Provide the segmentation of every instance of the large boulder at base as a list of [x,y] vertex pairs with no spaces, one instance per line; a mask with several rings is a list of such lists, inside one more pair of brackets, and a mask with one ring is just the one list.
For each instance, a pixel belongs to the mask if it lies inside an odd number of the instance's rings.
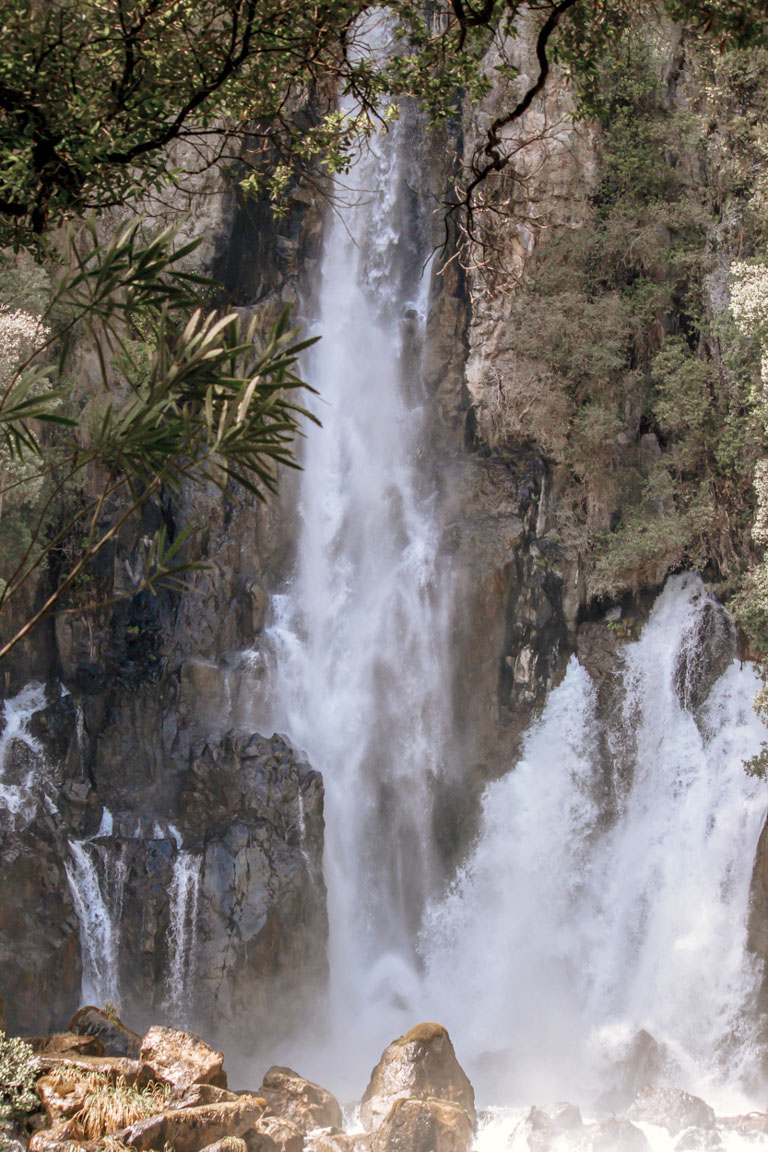
[[532,1106],[516,1130],[516,1142],[524,1137],[531,1152],[548,1152],[555,1142],[562,1152],[581,1152],[591,1147],[578,1106],[565,1102],[558,1102],[549,1106]]
[[295,1124],[284,1118],[265,1114],[244,1136],[248,1152],[303,1152],[305,1137],[304,1132]]
[[142,1078],[158,1080],[182,1088],[197,1084],[211,1084],[223,1088],[227,1087],[226,1074],[223,1070],[223,1053],[210,1047],[204,1040],[192,1033],[161,1026],[153,1026],[142,1040],[139,1057],[142,1068]]
[[626,1119],[654,1124],[668,1129],[673,1136],[686,1128],[712,1128],[715,1124],[715,1115],[713,1109],[701,1099],[677,1088],[645,1087],[638,1092],[632,1104],[626,1113]]
[[206,1147],[202,1152],[247,1152],[247,1146],[245,1141],[240,1137],[226,1137]]
[[272,1112],[293,1122],[304,1132],[317,1128],[341,1128],[343,1123],[341,1107],[335,1097],[324,1088],[303,1078],[288,1067],[273,1066],[266,1072],[258,1094],[266,1099]]
[[455,1104],[466,1112],[473,1130],[476,1120],[473,1088],[457,1059],[448,1032],[443,1026],[433,1023],[421,1023],[388,1046],[374,1070],[361,1102],[360,1114],[363,1125],[367,1130],[375,1130],[388,1114],[396,1100],[434,1098]]
[[470,1152],[473,1134],[473,1124],[467,1112],[463,1107],[445,1100],[429,1099],[401,1099],[396,1100],[390,1111],[377,1129],[371,1141],[371,1152]]
[[102,1042],[105,1054],[112,1056],[122,1056],[138,1060],[141,1047],[141,1037],[116,1017],[108,1015],[95,1006],[83,1006],[74,1016],[68,1026],[69,1032],[85,1036],[95,1036]]
[[141,1120],[116,1135],[121,1142],[142,1152],[152,1149],[162,1152],[167,1143],[177,1152],[199,1152],[209,1145],[229,1136],[241,1137],[256,1125],[267,1106],[265,1100],[252,1096],[241,1096],[236,1101],[184,1109],[174,1110]]

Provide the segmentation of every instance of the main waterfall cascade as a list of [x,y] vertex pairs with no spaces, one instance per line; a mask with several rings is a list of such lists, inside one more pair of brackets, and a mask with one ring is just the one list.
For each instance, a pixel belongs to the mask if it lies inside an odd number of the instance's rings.
[[[348,204],[330,217],[322,266],[317,325],[322,337],[306,369],[321,398],[317,410],[324,427],[307,430],[298,515],[300,525],[295,572],[287,590],[275,599],[268,637],[275,662],[267,718],[254,719],[288,735],[324,775],[326,794],[326,872],[330,923],[330,1026],[342,1052],[352,1028],[373,1052],[413,1021],[419,977],[414,944],[426,901],[437,889],[431,837],[432,779],[441,772],[448,741],[448,572],[438,557],[438,533],[425,453],[425,394],[418,370],[429,292],[429,245],[424,211],[410,185],[418,185],[418,127],[408,110],[384,137],[374,138],[347,178],[354,192],[337,187],[337,200]],[[359,1080],[359,1053],[349,1053],[351,1085]]]

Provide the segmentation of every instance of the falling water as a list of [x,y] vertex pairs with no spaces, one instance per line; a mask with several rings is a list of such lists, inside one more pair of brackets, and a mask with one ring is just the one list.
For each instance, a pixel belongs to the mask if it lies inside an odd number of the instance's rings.
[[434,497],[424,466],[424,396],[418,363],[427,303],[428,275],[421,275],[428,252],[422,214],[407,181],[418,184],[414,118],[408,113],[382,138],[375,138],[348,178],[359,192],[329,220],[322,267],[317,326],[323,337],[308,366],[309,378],[319,391],[322,429],[311,429],[306,440],[300,498],[298,556],[290,587],[276,599],[270,634],[275,660],[271,718],[324,774],[326,790],[326,875],[330,919],[331,1017],[341,1033],[375,1036],[371,1051],[413,1020],[412,992],[418,982],[413,943],[435,871],[430,840],[431,780],[440,772],[446,744],[447,596],[438,568]]
[[118,957],[119,953],[119,930],[122,908],[125,877],[125,865],[121,856],[111,859],[105,846],[89,842],[69,841],[71,859],[64,864],[80,926],[80,939],[83,968],[82,985],[83,1003],[101,1005],[109,1002],[119,1008],[120,1000]]
[[[573,659],[562,685],[551,693],[542,718],[529,733],[519,765],[485,792],[482,828],[472,853],[444,899],[433,905],[422,933],[428,1008],[448,1026],[481,1091],[519,1100],[567,1098],[593,1102],[611,1062],[632,1034],[642,1027],[667,1047],[676,1065],[676,1082],[715,1101],[758,1066],[749,1019],[758,973],[745,947],[751,868],[767,805],[765,783],[747,777],[742,760],[757,751],[766,731],[750,707],[758,682],[753,670],[734,661],[695,710],[690,688],[701,616],[713,606],[698,577],[672,578],[638,641],[628,646],[613,715],[599,715],[597,693],[586,671]],[[614,798],[606,808],[605,765],[599,742],[599,727],[611,729],[609,762]]]
[[182,1026],[189,1023],[191,993],[195,974],[196,940],[202,857],[180,849],[174,863],[173,876],[169,892],[170,917],[169,934],[169,967],[166,998],[175,1026]]
[[40,683],[30,682],[17,695],[3,702],[3,726],[0,732],[0,807],[7,813],[13,827],[26,823],[34,814],[36,807],[33,786],[36,774],[44,763],[43,748],[28,729],[32,714],[45,707],[44,687]]

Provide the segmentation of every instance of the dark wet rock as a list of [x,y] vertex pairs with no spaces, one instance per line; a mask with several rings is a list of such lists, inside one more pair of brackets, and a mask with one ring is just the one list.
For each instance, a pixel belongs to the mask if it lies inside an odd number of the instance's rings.
[[715,1127],[715,1114],[711,1107],[699,1098],[680,1089],[667,1087],[644,1087],[637,1094],[632,1104],[626,1113],[626,1119],[633,1121],[638,1120],[667,1128],[673,1136],[686,1128],[693,1127],[705,1129]]
[[62,830],[41,803],[29,823],[15,830],[5,830],[0,837],[0,987],[6,1010],[6,1026],[9,1032],[19,1034],[52,1032],[71,1016],[78,1003],[82,975],[78,922],[64,865],[68,855],[67,842]]
[[603,1111],[622,1112],[631,1104],[640,1090],[645,1087],[655,1087],[663,1081],[668,1082],[679,1069],[666,1045],[658,1043],[647,1030],[641,1029],[632,1038],[612,1065],[604,1074],[604,1080],[607,1086],[596,1101],[596,1107]]
[[674,683],[681,705],[689,711],[696,712],[705,702],[715,682],[735,658],[737,649],[735,628],[727,612],[718,602],[708,598],[696,619],[695,625],[687,637],[678,657],[674,675]]
[[272,1112],[293,1122],[304,1132],[317,1128],[341,1128],[343,1123],[341,1107],[335,1097],[324,1088],[305,1079],[289,1068],[273,1066],[265,1075],[258,1094],[266,1099]]
[[95,1006],[83,1006],[75,1015],[69,1023],[69,1031],[85,1036],[96,1037],[102,1044],[105,1055],[122,1056],[138,1060],[141,1044],[141,1037],[116,1017],[106,1014]]
[[[457,1059],[447,1030],[439,1024],[423,1023],[416,1026],[388,1046],[374,1070],[361,1102],[360,1114],[363,1125],[368,1131],[375,1130],[399,1099],[415,1098],[422,1099],[433,1098],[455,1104],[466,1112],[472,1130],[476,1119],[473,1088]],[[406,1123],[404,1119],[398,1121],[398,1125]]]
[[104,1046],[98,1037],[87,1035],[79,1035],[71,1031],[61,1033],[55,1033],[45,1037],[37,1037],[29,1038],[28,1042],[36,1053],[56,1054],[64,1056],[70,1055],[101,1056],[105,1055]]

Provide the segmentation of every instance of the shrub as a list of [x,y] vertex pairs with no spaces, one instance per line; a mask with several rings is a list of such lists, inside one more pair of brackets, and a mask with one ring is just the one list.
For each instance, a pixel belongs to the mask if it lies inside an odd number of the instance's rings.
[[8,1036],[0,1030],[0,1150],[7,1145],[7,1132],[17,1125],[24,1122],[27,1116],[38,1108],[39,1101],[35,1092],[35,1084],[38,1067],[36,1058],[30,1045],[18,1038]]

